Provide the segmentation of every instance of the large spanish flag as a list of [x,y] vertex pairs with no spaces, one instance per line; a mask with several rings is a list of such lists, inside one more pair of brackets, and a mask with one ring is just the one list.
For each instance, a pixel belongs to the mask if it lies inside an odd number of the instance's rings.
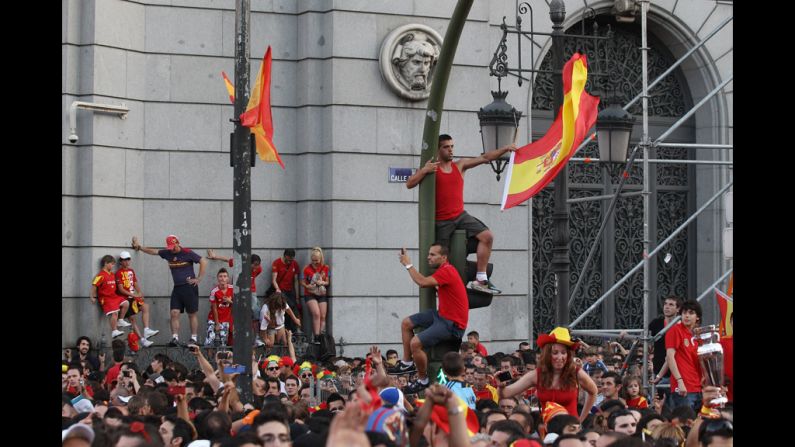
[[[268,162],[278,162],[284,170],[284,165],[273,143],[273,126],[270,103],[271,65],[271,47],[269,46],[264,57],[246,109],[240,116],[242,125],[248,127],[255,136],[257,154],[261,160]],[[234,97],[234,89],[224,74],[226,86],[230,93],[230,100]]]
[[563,68],[564,102],[560,112],[550,128],[541,139],[520,148],[511,154],[501,208],[503,210],[516,206],[541,191],[564,167],[584,138],[586,133],[596,121],[599,99],[584,91],[587,78],[587,63],[585,55],[575,53]]

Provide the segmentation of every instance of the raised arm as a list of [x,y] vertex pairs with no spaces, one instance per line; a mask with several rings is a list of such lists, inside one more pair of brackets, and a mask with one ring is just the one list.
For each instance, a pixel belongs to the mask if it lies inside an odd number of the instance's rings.
[[413,266],[405,248],[402,247],[399,260],[401,264],[405,267],[412,266],[407,268],[412,280],[418,285],[425,288],[434,287],[438,286],[438,283],[434,277],[430,276],[424,276]]
[[477,157],[462,159],[456,163],[459,169],[463,173],[465,170],[496,160],[510,150],[512,152],[517,150],[516,145],[512,143],[499,149],[489,151]]
[[229,263],[231,259],[231,258],[218,255],[216,255],[213,249],[207,249],[207,259],[223,261]]
[[158,250],[155,248],[146,247],[139,243],[137,236],[133,236],[132,239],[131,248],[132,248],[137,251],[141,251],[148,254],[153,255],[158,255]]
[[439,163],[433,159],[429,159],[423,167],[419,169],[407,180],[406,185],[407,189],[411,189],[418,185],[427,174],[435,173],[438,168]]

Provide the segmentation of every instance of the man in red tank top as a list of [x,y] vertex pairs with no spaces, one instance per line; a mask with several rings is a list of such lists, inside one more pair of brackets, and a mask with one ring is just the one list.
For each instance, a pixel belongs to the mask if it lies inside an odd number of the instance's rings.
[[493,243],[493,234],[485,224],[465,211],[463,201],[463,174],[469,169],[496,160],[508,151],[514,151],[518,148],[514,144],[490,151],[477,157],[461,159],[454,163],[453,158],[454,141],[450,135],[444,134],[439,136],[438,161],[430,160],[407,180],[406,187],[411,189],[418,185],[427,174],[435,174],[436,190],[436,240],[448,247],[453,232],[457,229],[464,229],[467,233],[467,239],[475,238],[478,242],[477,249],[477,279],[468,283],[465,287],[492,294],[502,293],[488,281],[487,268]]

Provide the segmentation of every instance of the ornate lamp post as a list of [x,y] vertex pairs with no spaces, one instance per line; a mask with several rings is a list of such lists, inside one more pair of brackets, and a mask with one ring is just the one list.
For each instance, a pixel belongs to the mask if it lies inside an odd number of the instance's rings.
[[629,140],[632,130],[635,118],[626,111],[614,103],[608,107],[599,112],[596,123],[597,137],[599,149],[600,160],[604,162],[611,162],[620,163],[626,161]]
[[[492,91],[493,102],[480,109],[478,113],[482,143],[482,154],[505,146],[515,141],[518,125],[522,113],[505,101],[508,91],[502,92],[498,86],[498,91]],[[506,154],[489,164],[496,175],[497,181],[500,180],[501,175],[511,155]]]

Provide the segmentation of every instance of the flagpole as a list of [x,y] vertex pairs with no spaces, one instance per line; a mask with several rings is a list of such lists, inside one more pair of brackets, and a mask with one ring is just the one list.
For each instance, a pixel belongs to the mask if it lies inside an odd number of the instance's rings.
[[252,146],[250,136],[250,130],[242,125],[240,118],[245,109],[249,99],[250,41],[249,35],[250,11],[250,0],[236,0],[235,9],[236,18],[235,73],[235,89],[234,116],[232,120],[235,124],[233,143],[231,149],[233,165],[233,272],[234,283],[233,320],[239,322],[233,328],[234,348],[234,364],[246,366],[246,372],[237,376],[236,386],[243,404],[253,402],[252,381],[252,357],[253,331],[250,323],[252,310],[251,304],[251,231],[252,227],[251,212],[251,184],[250,179]]
[[[569,308],[568,304],[570,267],[569,242],[569,226],[568,183],[567,166],[563,165],[554,181],[553,198],[554,205],[552,217],[554,231],[553,236],[553,251],[551,267],[555,279],[556,301],[556,315],[555,322],[556,326],[565,326],[569,321]],[[563,24],[565,17],[565,6],[563,0],[552,0],[550,4],[550,17],[553,23],[552,44],[554,91],[554,118],[560,113],[563,102],[563,87],[562,72],[564,59]]]

